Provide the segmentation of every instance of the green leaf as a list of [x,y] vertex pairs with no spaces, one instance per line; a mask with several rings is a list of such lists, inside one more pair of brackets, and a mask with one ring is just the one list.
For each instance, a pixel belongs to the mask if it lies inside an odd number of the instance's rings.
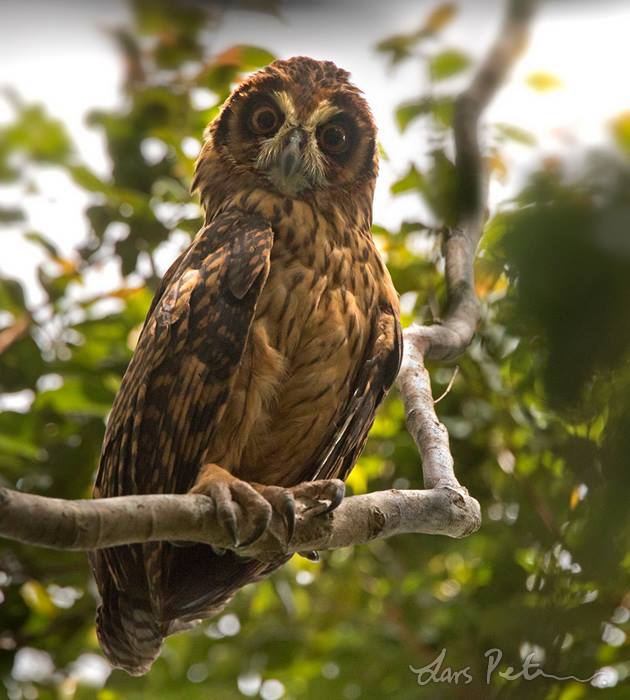
[[446,96],[444,97],[425,97],[413,102],[406,103],[402,105],[396,110],[395,115],[398,126],[401,132],[404,132],[412,121],[421,116],[431,115],[439,127],[448,128],[452,125],[453,113],[453,98]]
[[60,414],[94,416],[103,417],[110,411],[113,398],[112,392],[104,387],[100,380],[96,377],[74,376],[65,376],[63,386],[58,389],[39,393],[35,401],[34,407],[37,411],[46,408]]
[[415,42],[413,35],[405,34],[393,36],[376,44],[377,51],[390,54],[390,60],[392,64],[396,64],[411,54],[410,50]]
[[31,336],[27,335],[4,350],[0,358],[0,392],[15,392],[34,388],[37,380],[45,371],[46,366],[41,356],[41,351]]
[[18,207],[12,207],[0,206],[0,223],[6,224],[19,222],[24,220],[24,213],[22,209]]
[[465,54],[457,50],[446,50],[429,59],[429,70],[431,78],[434,82],[445,80],[454,76],[465,70],[470,66],[471,62],[470,58]]
[[379,51],[390,54],[390,63],[395,64],[410,56],[412,48],[425,39],[433,36],[450,22],[456,14],[458,9],[454,3],[443,3],[432,10],[418,29],[412,32],[395,35],[379,42],[375,48]]
[[431,111],[436,122],[440,127],[449,128],[453,125],[454,106],[454,102],[452,98],[447,96],[433,99],[431,106]]
[[236,81],[241,73],[252,71],[268,64],[275,60],[275,56],[268,50],[258,47],[247,45],[235,45],[220,53],[208,69],[200,75],[199,83],[213,91],[223,99],[227,97],[232,84]]
[[248,45],[241,45],[237,47],[240,52],[240,64],[243,70],[254,70],[258,68],[263,67],[274,61],[275,57],[273,53],[265,49],[259,47]]
[[222,99],[226,99],[229,93],[232,83],[234,83],[239,73],[239,66],[232,63],[222,64],[212,66],[209,70],[204,73],[203,78],[200,82],[200,84],[210,89]]
[[498,137],[502,140],[509,140],[528,146],[534,146],[537,142],[536,136],[530,132],[517,126],[505,123],[500,123],[495,125]]
[[8,148],[24,153],[35,161],[58,163],[64,163],[72,153],[72,145],[64,125],[58,120],[49,117],[44,108],[40,105],[21,106],[14,122],[0,130],[0,142],[4,141]]
[[397,124],[401,132],[404,132],[408,126],[413,120],[430,112],[432,102],[431,98],[424,98],[420,100],[404,104],[396,109],[395,116]]
[[5,310],[16,314],[20,314],[26,310],[25,298],[23,288],[20,282],[14,279],[8,278],[0,278],[0,310]]
[[41,449],[32,443],[26,441],[23,435],[13,436],[0,433],[0,453],[4,457],[11,455],[22,457],[30,461],[35,461],[39,459],[41,454]]
[[425,199],[433,211],[437,219],[448,225],[452,225],[455,214],[455,177],[454,166],[442,149],[431,152],[432,166],[426,171],[426,185],[423,191]]
[[105,192],[109,190],[109,186],[100,178],[85,166],[81,165],[73,165],[68,168],[68,170],[76,184],[80,187],[91,192]]
[[59,252],[55,245],[46,237],[42,234],[34,231],[30,231],[24,234],[25,239],[37,245],[47,252],[52,257],[57,258],[61,257]]
[[391,185],[390,190],[392,194],[396,195],[415,190],[423,191],[425,184],[425,180],[423,174],[416,169],[415,165],[411,165],[406,174]]

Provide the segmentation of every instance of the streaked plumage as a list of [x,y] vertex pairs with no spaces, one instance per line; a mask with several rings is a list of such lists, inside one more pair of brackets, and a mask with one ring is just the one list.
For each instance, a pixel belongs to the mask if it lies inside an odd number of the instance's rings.
[[[97,496],[198,491],[215,495],[214,487],[237,484],[244,498],[273,500],[265,485],[289,487],[319,479],[346,478],[361,452],[377,408],[399,369],[401,345],[397,295],[370,235],[372,201],[377,165],[374,126],[368,107],[346,73],[332,64],[301,57],[274,63],[240,84],[208,129],[206,142],[197,164],[195,183],[206,211],[206,225],[168,271],[150,309],[136,349],[109,418],[95,490]],[[230,551],[220,556],[204,545],[182,546],[163,543],[116,548],[95,553],[91,559],[103,601],[96,623],[102,647],[112,663],[132,673],[144,673],[158,655],[163,637],[221,609],[240,587],[276,569],[287,557],[268,563],[242,559]],[[233,478],[256,484],[257,494]],[[254,500],[248,511],[258,512]]]

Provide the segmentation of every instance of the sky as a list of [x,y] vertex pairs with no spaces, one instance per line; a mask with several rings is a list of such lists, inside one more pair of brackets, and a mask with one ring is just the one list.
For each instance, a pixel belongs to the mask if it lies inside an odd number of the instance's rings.
[[[506,198],[531,165],[545,155],[570,155],[585,146],[606,144],[608,119],[630,108],[630,90],[628,86],[630,3],[557,0],[544,5],[536,21],[528,50],[485,116],[486,121],[513,123],[538,135],[538,146],[532,150],[516,145],[507,151],[507,166],[515,175],[504,187],[494,183],[490,200],[495,203]],[[330,60],[351,71],[354,82],[364,91],[376,117],[381,141],[390,159],[382,164],[374,206],[375,222],[394,228],[405,218],[423,218],[416,197],[391,198],[388,186],[407,169],[411,153],[421,158],[428,148],[426,135],[420,125],[401,137],[393,121],[393,106],[420,93],[427,82],[420,63],[407,62],[392,71],[373,46],[386,36],[414,29],[436,3],[426,0],[300,1],[285,2],[281,17],[227,8],[222,24],[207,36],[213,51],[219,52],[237,42],[271,47],[281,58],[299,54]],[[111,108],[119,104],[122,73],[116,50],[104,30],[124,23],[129,15],[125,0],[48,2],[0,0],[0,87],[13,86],[25,99],[44,103],[51,114],[62,119],[77,144],[82,158],[105,176],[109,166],[101,136],[84,124],[84,114],[95,107]],[[64,176],[49,170],[37,176],[42,194],[28,198],[29,228],[47,233],[67,256],[85,238],[87,225],[82,212],[88,199]],[[482,56],[497,32],[503,3],[499,0],[461,2],[461,12],[443,34],[442,46],[464,48],[473,58]],[[0,256],[0,273],[16,276],[26,281],[31,301],[36,302],[42,296],[35,281],[35,268],[42,258],[39,250],[23,240],[17,227],[2,233],[4,255]],[[562,81],[561,89],[540,94],[527,87],[526,77],[539,70],[551,73]],[[105,269],[88,280],[90,295],[118,285],[116,269]],[[14,204],[19,191],[0,187],[0,203]],[[0,97],[0,123],[10,118],[10,110]],[[159,265],[166,267],[176,252],[166,248]]]

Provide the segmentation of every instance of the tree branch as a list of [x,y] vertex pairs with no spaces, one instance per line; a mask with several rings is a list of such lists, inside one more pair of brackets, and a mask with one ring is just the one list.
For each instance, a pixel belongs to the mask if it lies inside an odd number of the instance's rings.
[[0,331],[0,355],[1,355],[26,336],[30,328],[32,321],[30,314],[25,314],[17,318],[17,319],[12,325]]
[[[509,0],[506,19],[498,39],[468,86],[456,102],[454,129],[456,157],[456,178],[455,225],[444,230],[444,250],[448,301],[443,322],[429,326],[413,325],[405,331],[403,364],[397,381],[405,405],[407,426],[420,451],[426,491],[386,491],[347,498],[328,516],[309,518],[299,511],[292,543],[286,549],[277,535],[283,528],[276,514],[264,535],[254,544],[237,552],[263,559],[282,553],[339,548],[403,533],[441,534],[460,538],[478,529],[480,522],[480,507],[455,478],[447,431],[436,416],[425,359],[452,360],[461,354],[470,343],[479,319],[479,306],[474,287],[473,260],[484,222],[487,184],[478,139],[478,127],[481,114],[500,86],[524,44],[536,0]],[[39,546],[76,550],[88,550],[125,544],[164,540],[201,542],[224,548],[231,548],[225,529],[217,518],[212,499],[201,495],[150,495],[80,501],[67,501],[31,495],[0,488],[0,536]]]
[[454,205],[456,209],[455,224],[443,230],[443,245],[447,291],[447,305],[443,320],[430,326],[411,325],[404,333],[404,356],[397,382],[405,404],[407,427],[415,441],[421,456],[425,486],[430,489],[445,486],[458,490],[467,501],[471,525],[480,523],[479,503],[468,496],[455,477],[447,429],[436,417],[429,376],[425,366],[425,359],[446,361],[455,359],[463,353],[473,338],[480,315],[480,307],[474,284],[474,257],[484,224],[487,194],[487,181],[478,135],[481,115],[504,81],[507,74],[526,44],[530,22],[536,6],[536,0],[508,0],[505,20],[496,41],[474,76],[468,88],[461,93],[455,103],[454,125],[456,192]]
[[[27,544],[60,549],[85,551],[126,544],[165,540],[201,542],[224,548],[233,548],[224,525],[217,516],[213,500],[203,495],[147,495],[88,500],[67,500],[44,497],[0,488],[0,535]],[[306,517],[298,502],[298,515],[294,535],[288,548],[284,547],[276,533],[285,532],[281,516],[274,513],[272,521],[263,536],[252,545],[237,549],[238,553],[263,559],[291,552],[331,549],[358,544],[403,533],[443,534],[458,538],[469,534],[470,526],[467,518],[461,517],[464,510],[461,494],[444,489],[437,491],[387,491],[346,498],[338,508],[327,516]]]
[[526,44],[531,20],[538,0],[508,0],[506,17],[496,41],[474,76],[468,88],[461,93],[455,102],[454,127],[456,187],[454,204],[456,211],[455,224],[443,230],[443,244],[447,293],[446,312],[442,321],[429,326],[412,325],[404,334],[407,345],[413,344],[427,360],[453,360],[463,353],[472,340],[479,318],[479,303],[475,292],[473,263],[477,246],[483,230],[487,195],[487,179],[478,137],[480,117],[501,86]]

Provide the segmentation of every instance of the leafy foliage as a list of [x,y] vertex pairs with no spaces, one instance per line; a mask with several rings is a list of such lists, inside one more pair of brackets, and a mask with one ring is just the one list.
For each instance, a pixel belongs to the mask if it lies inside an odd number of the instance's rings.
[[[134,679],[117,670],[98,688],[99,653],[94,631],[95,590],[83,555],[39,550],[5,542],[0,553],[0,671],[8,697],[116,700],[261,696],[265,698],[538,698],[576,700],[602,693],[609,698],[627,698],[630,566],[627,456],[630,452],[630,334],[627,314],[630,296],[628,117],[624,114],[611,124],[619,152],[584,155],[581,173],[554,160],[541,163],[518,195],[491,212],[477,263],[477,286],[484,305],[484,320],[438,413],[449,428],[460,479],[481,502],[485,520],[482,531],[461,542],[428,537],[402,537],[324,556],[320,565],[296,557],[270,580],[245,589],[219,618],[167,641],[161,659],[146,677]],[[239,46],[212,56],[203,34],[218,18],[211,4],[133,2],[133,25],[114,34],[127,69],[123,107],[90,115],[90,122],[105,138],[112,165],[109,177],[100,176],[79,160],[65,127],[38,106],[25,105],[14,96],[15,120],[0,137],[0,178],[27,190],[31,185],[21,165],[57,167],[88,195],[89,237],[73,258],[64,260],[44,232],[24,231],[47,255],[39,273],[46,301],[30,309],[19,280],[0,279],[0,398],[21,404],[0,414],[0,483],[58,498],[88,497],[107,415],[158,278],[156,259],[167,245],[183,244],[201,221],[188,193],[194,145],[239,76],[268,62],[273,55],[259,47]],[[435,262],[439,256],[437,231],[450,220],[453,180],[450,134],[453,98],[440,81],[469,66],[464,54],[444,47],[418,58],[413,52],[430,36],[433,42],[455,14],[454,4],[441,4],[414,33],[385,40],[379,47],[393,61],[420,60],[440,87],[396,109],[401,132],[422,129],[430,145],[426,156],[413,158],[391,192],[415,196],[427,220],[405,222],[397,232],[374,227],[402,300],[404,320],[437,318],[444,289]],[[366,451],[348,481],[353,492],[420,485],[418,454],[404,427],[402,404],[394,395],[378,414]],[[586,677],[604,666],[619,684],[602,692],[587,684],[543,678],[507,681],[498,674],[509,665],[517,669],[532,650],[550,674]],[[531,146],[536,138],[516,125],[499,124],[489,128],[489,155],[494,177],[508,174],[502,154],[508,140]],[[446,649],[444,668],[469,668],[471,683],[419,685],[409,666],[420,669]],[[118,263],[124,283],[106,296],[90,293],[90,275],[108,260]],[[501,648],[504,661],[486,685],[486,649]],[[432,374],[438,395],[452,378],[452,367],[433,367]],[[0,210],[0,222],[21,222],[19,206]]]

